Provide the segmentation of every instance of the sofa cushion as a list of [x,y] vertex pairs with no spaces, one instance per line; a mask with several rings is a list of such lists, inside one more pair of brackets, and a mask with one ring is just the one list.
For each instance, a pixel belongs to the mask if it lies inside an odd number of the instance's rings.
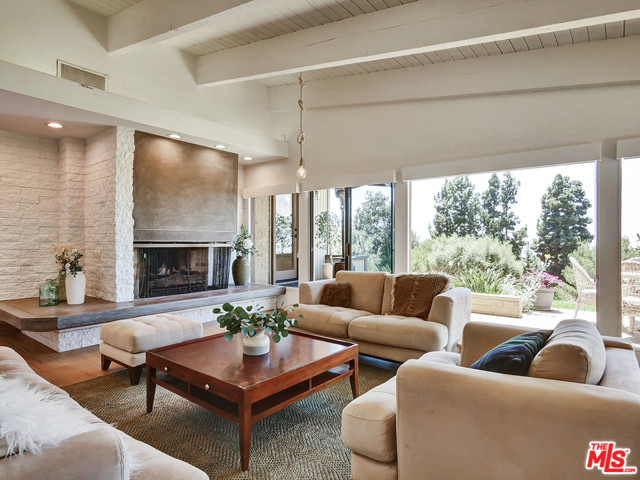
[[426,361],[448,365],[456,366],[460,366],[461,360],[461,354],[453,352],[433,351],[434,352],[429,352],[421,356],[418,360]]
[[351,287],[349,283],[343,282],[336,282],[334,283],[330,283],[324,286],[322,298],[320,303],[328,306],[349,308],[351,293]]
[[350,339],[404,348],[420,350],[425,352],[441,350],[445,348],[448,338],[448,329],[443,325],[435,322],[431,322],[418,318],[393,315],[373,315],[354,319],[349,325],[348,332]]
[[584,320],[564,320],[557,325],[544,348],[537,354],[531,364],[528,374],[534,377],[566,381],[579,383],[598,384],[604,373],[606,362],[606,354],[603,339],[595,326]]
[[[299,328],[314,333],[331,337],[348,338],[348,326],[355,318],[373,315],[368,311],[339,307],[332,307],[325,305],[306,305],[302,304],[295,308],[293,312],[289,314],[289,318],[297,318]],[[303,315],[303,318],[298,318],[298,315]]]
[[378,315],[381,313],[382,300],[384,287],[384,282],[387,274],[383,272],[359,272],[342,270],[336,274],[336,282],[348,282],[351,286],[351,291],[350,308],[358,310],[363,310]]
[[434,298],[448,287],[450,283],[450,277],[444,274],[436,273],[426,273],[424,274],[403,274],[395,275],[392,283],[391,300],[391,314],[404,316],[417,317],[427,320]]
[[372,389],[354,400],[342,412],[342,439],[346,447],[359,454],[381,462],[393,462],[396,458],[396,377]]
[[599,385],[603,387],[607,387],[632,393],[636,395],[640,395],[640,368],[638,368],[638,361],[634,350],[630,350],[623,348],[606,348],[606,368]]
[[550,330],[539,330],[537,331],[529,332],[518,335],[506,341],[490,350],[470,366],[470,368],[500,373],[516,375],[526,376],[532,361],[537,354],[541,350],[552,333]]
[[151,315],[116,321],[105,324],[101,327],[100,336],[101,340],[122,350],[132,353],[137,353],[202,337],[203,329],[202,324],[192,319],[170,314],[160,314],[158,315]]
[[30,385],[50,392],[54,395],[64,397],[70,397],[66,392],[50,383],[38,375],[30,368],[28,364],[19,354],[9,347],[0,347],[0,374],[8,378],[19,378],[26,382]]

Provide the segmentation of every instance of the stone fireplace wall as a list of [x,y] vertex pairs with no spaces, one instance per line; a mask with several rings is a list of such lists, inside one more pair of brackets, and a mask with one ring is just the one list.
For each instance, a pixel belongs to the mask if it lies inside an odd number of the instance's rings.
[[112,301],[127,301],[133,299],[133,243],[132,196],[133,130],[117,127],[85,140],[65,138],[58,141],[4,131],[0,132],[0,300],[31,297],[37,296],[38,287],[46,278],[55,278],[57,274],[52,245],[57,242],[74,243],[85,255],[83,262],[88,282],[87,294]]

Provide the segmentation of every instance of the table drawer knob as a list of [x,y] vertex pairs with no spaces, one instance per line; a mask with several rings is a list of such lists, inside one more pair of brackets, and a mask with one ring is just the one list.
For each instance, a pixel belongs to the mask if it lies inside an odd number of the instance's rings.
[[210,389],[210,385],[206,384],[205,386],[205,390],[209,390]]
[[168,367],[164,367],[164,372],[168,372],[169,371]]

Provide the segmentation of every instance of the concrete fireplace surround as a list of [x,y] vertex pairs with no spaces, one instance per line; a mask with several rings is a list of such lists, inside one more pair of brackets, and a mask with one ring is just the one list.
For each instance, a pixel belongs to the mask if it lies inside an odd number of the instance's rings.
[[[111,302],[130,302],[134,301],[133,243],[134,239],[133,200],[134,129],[113,127],[88,139],[65,138],[54,140],[4,131],[0,132],[0,301],[37,297],[38,287],[46,278],[55,278],[57,274],[52,245],[57,242],[72,243],[84,254],[83,263],[87,279],[87,296]],[[58,351],[73,349],[97,343],[96,329],[100,325],[43,332],[23,332]],[[178,313],[211,322],[210,307],[193,309]],[[242,199],[243,168],[238,169],[238,198]],[[264,306],[274,306],[276,299],[275,295],[260,300]],[[243,219],[244,211],[241,199],[237,205],[238,218]]]

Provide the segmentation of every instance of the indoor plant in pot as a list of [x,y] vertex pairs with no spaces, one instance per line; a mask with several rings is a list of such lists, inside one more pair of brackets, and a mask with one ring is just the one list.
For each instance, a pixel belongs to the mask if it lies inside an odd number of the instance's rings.
[[243,286],[248,284],[250,277],[251,269],[250,256],[257,253],[257,252],[253,244],[253,238],[244,225],[240,227],[240,232],[233,246],[233,250],[235,251],[237,256],[232,265],[232,273],[235,285]]
[[65,282],[67,303],[71,305],[83,304],[85,299],[86,285],[86,278],[82,270],[84,268],[79,264],[79,260],[84,256],[77,249],[70,245],[62,245],[59,252],[56,253],[55,257],[59,264],[63,265],[66,277]]
[[332,251],[339,239],[339,227],[337,215],[328,211],[324,211],[315,216],[315,236],[317,243],[317,247],[327,249],[328,253],[325,257],[325,261],[322,266],[323,279],[328,279],[333,278],[333,258]]
[[[295,304],[279,310],[276,308],[272,311],[266,313],[262,312],[263,307],[258,305],[254,309],[251,305],[246,308],[225,303],[222,307],[213,309],[213,313],[218,315],[217,322],[228,331],[224,335],[225,340],[231,341],[236,333],[241,333],[243,337],[243,354],[254,356],[268,354],[270,345],[268,335],[272,335],[272,339],[276,344],[284,337],[289,336],[288,327],[298,327],[297,319],[288,319],[287,316],[299,305]],[[300,314],[297,318],[304,318]]]

